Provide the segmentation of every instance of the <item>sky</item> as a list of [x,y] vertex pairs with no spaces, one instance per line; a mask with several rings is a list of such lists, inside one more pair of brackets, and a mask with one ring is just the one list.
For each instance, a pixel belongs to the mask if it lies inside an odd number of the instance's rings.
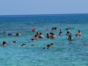
[[65,14],[80,13],[88,13],[88,0],[0,0],[0,15],[23,15],[38,14]]

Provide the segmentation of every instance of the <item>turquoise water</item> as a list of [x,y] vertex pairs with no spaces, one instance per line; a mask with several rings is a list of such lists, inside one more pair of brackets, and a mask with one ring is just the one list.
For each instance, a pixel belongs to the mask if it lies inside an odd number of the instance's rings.
[[[0,65],[3,66],[88,66],[88,34],[87,36],[88,32],[88,14],[59,14],[57,15],[25,15],[7,16],[0,16]],[[37,31],[42,32],[45,37],[44,39],[39,39],[33,42],[30,42],[30,39],[36,34],[32,32],[31,31],[34,27]],[[69,27],[72,28],[70,31],[71,32],[74,39],[73,41],[69,41],[67,40],[66,31],[65,29]],[[54,32],[56,36],[56,38],[54,39],[47,39],[45,34],[50,32]],[[16,36],[8,36],[8,33],[12,33],[14,34],[18,32],[22,34],[23,35],[18,37]],[[43,49],[46,45],[52,43],[53,41],[54,45],[51,48],[47,49]],[[78,37],[75,36],[75,33],[76,35],[78,29],[80,29],[82,33],[82,36]],[[7,46],[5,47],[2,46],[2,42],[5,41],[7,42]],[[62,36],[59,36],[59,29],[61,29],[63,30]],[[56,26],[58,29],[58,30],[54,31],[51,30],[53,26],[54,27]],[[24,47],[18,47],[25,42],[26,46]],[[14,40],[18,43],[14,44],[11,44],[12,40],[13,42]],[[46,28],[50,29],[48,30],[50,31],[46,31]],[[3,34],[4,30],[7,33]],[[33,44],[34,44],[34,46],[30,46]]]

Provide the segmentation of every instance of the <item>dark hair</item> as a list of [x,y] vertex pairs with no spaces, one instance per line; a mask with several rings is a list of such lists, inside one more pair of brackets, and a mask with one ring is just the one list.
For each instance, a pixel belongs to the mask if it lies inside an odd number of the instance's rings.
[[40,36],[42,33],[39,33]]
[[51,45],[55,44],[53,43],[49,44]]
[[3,44],[6,44],[5,40],[4,42],[3,40]]
[[13,43],[16,43],[16,41],[13,41]]
[[20,45],[23,46],[27,44],[25,44]]
[[49,38],[49,34],[47,32],[47,38]]

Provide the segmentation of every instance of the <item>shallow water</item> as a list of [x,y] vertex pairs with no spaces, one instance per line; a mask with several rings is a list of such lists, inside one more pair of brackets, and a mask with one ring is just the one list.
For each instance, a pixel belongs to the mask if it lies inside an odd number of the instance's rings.
[[[56,66],[88,66],[88,40],[87,42],[88,36],[88,27],[87,29],[88,23],[88,14],[73,14],[67,15],[69,14],[64,14],[62,15],[26,15],[8,16],[0,16],[0,51],[0,65],[3,66]],[[30,42],[30,39],[36,34],[30,31],[34,28],[36,28],[36,30],[42,32],[45,37],[44,39],[39,39],[33,42]],[[70,30],[74,39],[73,41],[68,41],[67,39],[68,37],[66,35],[66,30],[64,30],[68,27],[72,28]],[[56,38],[54,39],[47,39],[45,34],[50,32],[54,32],[56,36]],[[12,33],[14,34],[18,32],[22,34],[22,36],[8,36],[8,33]],[[47,49],[43,49],[46,45],[52,43],[53,41],[54,45],[51,48]],[[82,36],[78,37],[75,36],[75,33],[76,35],[78,29],[80,29],[82,33]],[[7,46],[6,47],[2,47],[2,42],[5,41],[7,42]],[[58,30],[54,31],[51,30],[52,26],[53,28],[55,25],[58,29]],[[63,31],[62,36],[57,35],[59,34],[59,30],[59,29],[62,29],[62,30]],[[26,46],[24,47],[18,47],[25,42]],[[13,42],[14,40],[18,43],[14,44],[11,44],[12,40]],[[48,30],[50,31],[46,31],[46,28],[50,29]],[[4,30],[7,33],[3,34]],[[34,44],[34,46],[30,46],[33,44]]]

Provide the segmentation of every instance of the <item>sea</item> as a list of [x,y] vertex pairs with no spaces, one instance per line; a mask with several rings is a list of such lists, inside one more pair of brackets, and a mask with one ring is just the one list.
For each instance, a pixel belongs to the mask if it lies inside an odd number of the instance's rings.
[[[41,14],[39,15],[0,15],[0,66],[88,66],[88,14]],[[34,42],[31,42],[31,40],[34,36],[36,33],[37,32],[32,32],[32,29],[34,29],[39,32],[41,32],[44,36],[44,38],[35,40]],[[69,28],[70,33],[71,31],[72,36],[74,39],[73,41],[69,41],[68,38],[68,36],[66,34],[67,30],[65,29]],[[56,38],[52,39],[46,37],[46,34],[52,32],[56,35]],[[77,34],[78,30],[80,30],[82,34],[81,36],[74,36]],[[46,48],[48,44],[50,44],[53,43],[53,45],[48,49]],[[5,41],[7,45],[8,46],[2,46],[3,41]],[[19,36],[16,36],[15,33],[20,33],[23,35]],[[62,35],[59,35],[59,30],[61,29],[62,31]],[[57,27],[57,30],[52,30],[52,27]],[[16,41],[16,44],[12,44],[13,41]],[[7,35],[9,34],[14,34],[14,35]],[[22,44],[25,44],[25,46],[22,46]],[[47,31],[45,30],[48,29]],[[45,50],[44,48],[45,46]]]

